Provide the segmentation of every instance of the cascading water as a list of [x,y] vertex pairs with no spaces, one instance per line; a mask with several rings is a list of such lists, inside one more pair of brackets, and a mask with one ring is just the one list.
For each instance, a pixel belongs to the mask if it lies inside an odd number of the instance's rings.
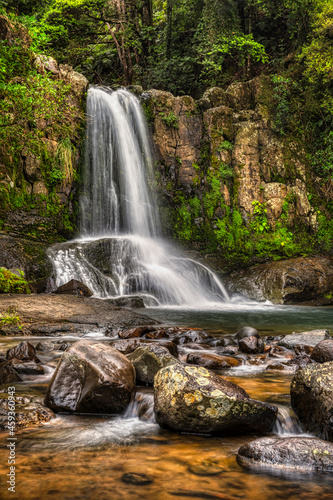
[[227,293],[216,275],[200,263],[182,257],[169,245],[158,238],[159,230],[158,210],[153,195],[154,178],[148,132],[139,101],[134,95],[123,89],[113,92],[103,88],[91,87],[88,92],[87,111],[87,128],[83,193],[80,200],[81,233],[82,237],[78,240],[57,245],[51,248],[49,254],[54,264],[57,287],[75,278],[86,284],[96,296],[102,298],[129,295],[142,295],[146,305],[163,305],[201,307],[230,300]]

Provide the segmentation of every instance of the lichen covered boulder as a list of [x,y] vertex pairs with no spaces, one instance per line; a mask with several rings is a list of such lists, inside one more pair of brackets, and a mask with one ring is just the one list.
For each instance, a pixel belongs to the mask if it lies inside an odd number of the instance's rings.
[[275,421],[277,413],[277,407],[251,399],[247,393],[239,386],[223,379],[205,368],[186,365],[175,364],[159,371],[155,378],[154,410],[157,422],[162,427],[181,432],[217,434],[228,432],[244,433],[249,432],[258,432],[262,433],[269,432]]
[[333,441],[333,361],[321,364],[315,364],[309,365],[297,371],[292,379],[291,388],[291,404],[295,412],[308,431],[323,439]]
[[64,352],[50,383],[44,403],[54,411],[58,412],[63,411],[87,413],[120,413],[128,406],[135,389],[135,371],[133,366],[127,358],[113,347],[102,342],[97,342],[82,340],[75,343]]
[[142,347],[138,347],[134,352],[129,355],[128,359],[131,361],[135,368],[136,374],[136,379],[138,383],[143,383],[153,385],[155,376],[159,370],[165,367],[179,362],[179,360],[170,354],[169,350],[165,347],[152,344],[153,345],[143,345]]
[[237,462],[241,465],[247,468],[256,470],[266,468],[270,468],[279,470],[312,471],[333,471],[333,445],[323,440],[312,438],[290,437],[282,439],[269,437],[258,439],[242,446],[239,450],[237,456]]

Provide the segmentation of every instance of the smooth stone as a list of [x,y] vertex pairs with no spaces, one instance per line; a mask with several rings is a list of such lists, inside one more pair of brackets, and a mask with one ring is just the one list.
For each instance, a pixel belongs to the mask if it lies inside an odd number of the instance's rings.
[[323,363],[333,361],[333,339],[327,339],[318,343],[314,348],[311,354],[311,359],[319,363]]
[[189,472],[190,472],[196,475],[203,476],[209,476],[216,475],[220,474],[226,470],[222,468],[222,467],[215,462],[211,460],[206,460],[202,462],[197,464],[191,464],[188,468]]
[[304,424],[306,430],[323,439],[333,441],[333,361],[321,364],[312,364],[298,370],[293,377],[291,384],[291,404],[300,421]]
[[242,363],[235,358],[208,353],[188,353],[186,363],[202,366],[208,369],[214,370],[227,369],[233,367],[238,366]]
[[177,346],[172,342],[164,339],[157,342],[153,341],[148,341],[144,339],[140,338],[133,338],[129,339],[116,340],[109,343],[120,352],[124,354],[129,354],[135,351],[139,346],[143,346],[158,345],[164,347],[166,347],[173,356],[177,357],[178,353]]
[[157,423],[162,427],[181,432],[201,434],[216,434],[232,432],[242,433],[251,432],[265,433],[270,431],[276,419],[277,411],[276,407],[251,399],[242,388],[222,378],[205,368],[187,365],[176,364],[162,369],[156,375],[154,385],[154,410]]
[[38,342],[36,346],[36,350],[39,351],[45,352],[49,352],[55,349],[55,345],[53,343],[44,341],[46,342]]
[[137,383],[143,383],[153,385],[155,376],[160,369],[175,363],[181,363],[178,359],[171,355],[167,348],[154,344],[156,345],[144,346],[140,346],[132,353],[128,356],[128,360],[132,363],[135,369]]
[[282,340],[278,342],[278,345],[291,349],[300,344],[302,345],[306,345],[315,347],[320,341],[331,338],[328,330],[313,330],[313,331],[294,333],[290,335],[286,335]]
[[97,342],[86,340],[76,342],[64,352],[49,385],[45,399],[45,404],[53,410],[57,412],[103,413],[110,414],[123,412],[130,402],[135,390],[135,371],[133,366],[127,358],[114,348],[104,342]]
[[263,352],[264,348],[264,343],[259,337],[252,335],[253,336],[248,336],[244,337],[239,340],[239,347],[241,351],[246,353],[253,354],[260,352]]
[[34,360],[30,361],[24,361],[13,358],[7,363],[10,363],[12,367],[16,370],[19,375],[41,375],[45,373],[45,371],[43,367],[35,362]]
[[333,472],[333,443],[314,438],[291,437],[285,438],[269,438],[261,438],[242,446],[239,450],[236,458],[238,463],[244,467],[255,470],[265,468],[270,468],[289,471],[312,471]]
[[244,326],[246,327],[242,327],[237,333],[236,332],[235,339],[239,340],[245,338],[245,337],[249,337],[256,336],[257,338],[261,337],[259,335],[259,332],[255,328],[248,326]]

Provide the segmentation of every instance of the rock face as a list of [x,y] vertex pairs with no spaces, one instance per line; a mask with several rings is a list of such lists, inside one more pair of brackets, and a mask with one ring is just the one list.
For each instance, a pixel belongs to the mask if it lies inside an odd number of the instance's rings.
[[83,340],[75,343],[63,354],[50,383],[45,400],[46,405],[56,412],[63,411],[90,413],[118,413],[123,411],[129,403],[135,388],[135,371],[133,365],[120,353],[112,347],[101,342],[92,342]]
[[251,399],[243,389],[236,385],[223,379],[204,368],[177,364],[160,370],[156,376],[155,381],[154,409],[157,422],[162,427],[182,432],[218,434],[231,431],[240,433],[255,432],[265,433],[271,429],[275,421],[277,411],[276,407]]
[[297,371],[292,380],[291,387],[291,404],[298,417],[308,431],[323,439],[333,441],[333,362],[328,362],[320,365],[316,364],[307,366]]
[[305,258],[299,258],[259,265],[243,271],[239,271],[232,273],[228,280],[228,285],[231,291],[240,293],[249,298],[261,301],[268,299],[275,303],[284,304],[309,301],[325,294],[333,289],[333,259],[329,257],[309,257]]
[[247,468],[257,470],[257,469],[270,468],[281,470],[310,471],[322,471],[329,472],[333,471],[333,444],[319,439],[294,437],[288,438],[261,438],[242,446],[239,450],[237,456],[237,462],[241,465]]
[[159,370],[167,366],[179,363],[178,359],[171,355],[167,348],[157,345],[146,346],[138,347],[128,358],[135,368],[137,382],[146,384],[153,385],[155,376]]
[[286,335],[278,344],[289,349],[294,348],[298,345],[303,345],[315,347],[318,343],[326,339],[330,339],[330,335],[328,330],[315,330],[307,332],[294,333],[290,335]]

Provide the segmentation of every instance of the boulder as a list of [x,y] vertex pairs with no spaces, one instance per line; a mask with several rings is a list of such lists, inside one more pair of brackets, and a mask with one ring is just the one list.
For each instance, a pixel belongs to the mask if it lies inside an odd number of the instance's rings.
[[264,349],[264,342],[259,338],[255,336],[248,336],[250,337],[245,337],[239,340],[239,347],[241,351],[245,353],[254,354],[259,352],[262,353]]
[[[254,336],[258,338],[260,337],[259,334],[259,333],[255,328],[248,326],[244,326],[246,327],[243,327],[236,333],[235,338],[238,341],[246,337],[250,337]],[[228,344],[223,344],[226,345],[230,345]]]
[[79,281],[73,279],[58,288],[54,291],[54,293],[59,294],[67,294],[79,296],[90,297],[93,295],[93,292],[85,285]]
[[202,366],[208,369],[215,370],[227,369],[233,367],[238,366],[242,363],[237,359],[232,357],[226,356],[222,356],[217,354],[209,353],[189,353],[187,356],[187,363]]
[[245,433],[250,432],[258,432],[262,433],[269,432],[275,421],[277,413],[277,408],[271,405],[254,400],[239,386],[223,379],[205,368],[179,364],[175,364],[159,371],[155,378],[154,409],[157,422],[161,427],[181,432],[217,434],[229,432]]
[[29,361],[22,361],[18,359],[14,358],[7,362],[15,369],[15,371],[20,375],[41,375],[45,373],[44,369],[41,365],[36,363],[37,362],[33,360]]
[[317,362],[322,363],[333,361],[333,339],[331,338],[329,339],[323,340],[316,344],[311,354],[311,359],[312,359]]
[[328,362],[323,364],[315,364],[309,365],[297,371],[292,380],[291,387],[291,404],[298,417],[308,431],[323,439],[333,441],[333,362]]
[[67,349],[62,356],[49,385],[45,400],[45,404],[56,412],[63,411],[89,413],[120,413],[128,406],[135,389],[135,371],[133,366],[124,355],[111,346],[102,342],[96,342],[84,340],[80,340]]
[[291,349],[298,345],[315,346],[323,340],[331,338],[328,330],[314,330],[312,331],[294,333],[290,335],[286,335],[282,340],[278,342],[278,345]]
[[157,343],[149,346],[140,346],[132,353],[128,357],[129,361],[134,365],[136,374],[136,381],[139,383],[143,383],[153,385],[155,376],[159,370],[165,367],[179,362],[179,360],[170,354],[167,348],[160,346]]
[[269,300],[278,304],[283,304],[300,303],[321,297],[333,289],[333,257],[328,257],[319,256],[317,257],[304,257],[257,265],[246,270],[236,271],[231,274],[228,279],[228,287],[230,291],[240,293],[246,297],[260,301]]
[[239,450],[237,456],[237,462],[242,466],[254,470],[266,468],[271,468],[280,470],[311,471],[318,471],[333,472],[333,444],[319,439],[298,437],[278,438],[268,437],[270,438],[261,438],[244,445]]
[[120,332],[118,334],[120,338],[125,339],[139,337],[143,334],[143,330],[140,328],[133,328],[131,329],[118,331]]
[[168,349],[171,355],[177,357],[178,353],[177,347],[172,341],[159,340],[158,343],[140,338],[133,338],[129,339],[117,340],[109,343],[120,352],[124,354],[129,354],[136,350],[139,346],[141,347],[154,345],[158,345],[164,347]]
[[30,361],[35,361],[39,362],[39,361],[36,355],[36,351],[34,346],[28,342],[27,341],[23,341],[15,347],[7,350],[6,356],[7,360],[11,360],[11,359],[15,358],[19,360]]

